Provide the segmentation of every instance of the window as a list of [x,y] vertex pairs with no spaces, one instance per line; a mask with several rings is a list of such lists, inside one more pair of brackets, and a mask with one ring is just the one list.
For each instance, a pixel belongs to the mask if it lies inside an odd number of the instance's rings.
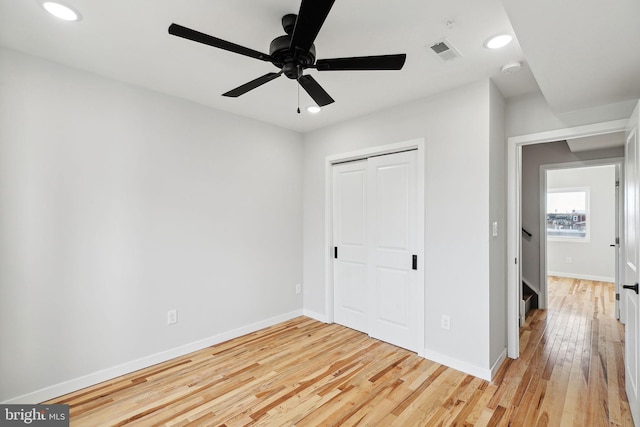
[[553,240],[587,240],[589,237],[589,219],[588,215],[589,207],[589,188],[573,188],[571,189],[551,189],[547,190],[546,219],[547,237]]

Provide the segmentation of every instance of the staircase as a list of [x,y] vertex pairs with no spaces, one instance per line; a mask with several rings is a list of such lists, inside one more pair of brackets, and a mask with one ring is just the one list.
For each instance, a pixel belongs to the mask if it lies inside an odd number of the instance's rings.
[[539,307],[538,302],[538,294],[529,286],[523,280],[522,285],[522,299],[523,299],[525,318],[529,313],[530,311]]

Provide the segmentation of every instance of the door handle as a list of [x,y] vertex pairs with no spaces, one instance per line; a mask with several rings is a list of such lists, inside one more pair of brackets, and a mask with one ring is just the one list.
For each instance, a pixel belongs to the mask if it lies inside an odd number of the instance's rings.
[[633,285],[623,285],[623,289],[629,289],[635,291],[636,294],[640,293],[639,292],[639,284],[637,283]]

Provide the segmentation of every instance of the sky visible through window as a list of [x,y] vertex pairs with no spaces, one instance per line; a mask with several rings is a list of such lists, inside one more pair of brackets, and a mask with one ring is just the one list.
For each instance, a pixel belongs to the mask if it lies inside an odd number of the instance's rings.
[[547,213],[571,213],[573,212],[586,213],[586,193],[583,191],[579,191],[575,192],[551,192],[547,193]]

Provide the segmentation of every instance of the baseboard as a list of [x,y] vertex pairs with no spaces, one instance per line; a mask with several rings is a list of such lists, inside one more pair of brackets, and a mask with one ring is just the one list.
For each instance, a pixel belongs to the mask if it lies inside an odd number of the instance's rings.
[[505,348],[498,357],[493,365],[492,364],[491,371],[491,379],[495,378],[498,371],[507,357],[507,348]]
[[596,276],[590,275],[584,275],[572,273],[560,272],[556,272],[548,271],[547,274],[549,276],[554,276],[570,278],[576,279],[596,281],[604,282],[615,283],[615,278],[613,277]]
[[476,366],[450,357],[427,349],[424,350],[423,357],[427,359],[468,374],[491,382],[492,374],[492,370]]
[[326,315],[315,312],[307,309],[303,309],[302,311],[302,315],[306,316],[323,323],[328,323]]
[[87,387],[160,363],[191,353],[222,342],[245,335],[276,324],[290,320],[303,314],[301,309],[267,319],[210,337],[122,364],[54,385],[1,402],[3,404],[36,404]]

